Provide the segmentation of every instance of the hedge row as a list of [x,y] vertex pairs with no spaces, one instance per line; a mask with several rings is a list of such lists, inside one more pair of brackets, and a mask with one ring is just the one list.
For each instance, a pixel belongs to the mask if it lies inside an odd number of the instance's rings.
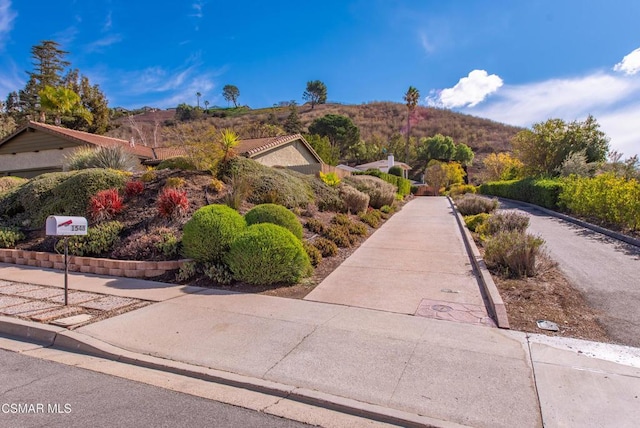
[[363,172],[354,172],[353,175],[370,175],[375,176],[397,187],[397,193],[404,197],[411,193],[411,181],[402,177],[382,172],[376,169],[370,169]]
[[505,181],[491,182],[483,184],[479,187],[479,193],[489,195],[522,201],[545,207],[551,209],[557,209],[560,207],[559,202],[559,197],[564,185],[560,180],[544,179],[534,179],[528,178],[526,179]]

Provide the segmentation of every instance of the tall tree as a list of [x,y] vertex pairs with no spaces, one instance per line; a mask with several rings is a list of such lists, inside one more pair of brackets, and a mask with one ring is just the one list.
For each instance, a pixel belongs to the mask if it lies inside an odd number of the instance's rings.
[[63,81],[64,85],[70,88],[80,96],[82,106],[91,113],[93,119],[90,124],[81,116],[75,116],[62,120],[63,125],[69,128],[97,134],[103,134],[109,129],[110,115],[108,104],[106,97],[97,84],[92,86],[87,76],[81,75],[77,69],[71,69],[65,76]]
[[306,89],[303,94],[303,98],[311,103],[312,110],[316,104],[322,104],[326,103],[327,97],[327,87],[322,81],[319,80],[307,81]]
[[240,94],[239,88],[233,85],[228,84],[223,87],[223,96],[225,100],[229,102],[233,102],[235,108],[236,106],[237,108],[237,100]]
[[308,129],[310,134],[315,134],[328,137],[333,147],[337,149],[339,158],[342,158],[348,151],[350,147],[356,144],[360,141],[360,133],[359,129],[352,121],[349,117],[333,114],[329,114],[313,121]]
[[29,77],[37,82],[37,93],[46,86],[50,86],[55,87],[60,85],[63,80],[62,72],[71,64],[63,58],[69,53],[60,49],[60,45],[56,41],[46,40],[37,45],[33,46],[31,52],[32,62],[34,68],[32,72],[28,72]]
[[534,124],[531,130],[525,130],[518,133],[512,140],[515,155],[524,165],[525,176],[557,176],[563,163],[571,154],[584,151],[587,163],[600,163],[605,161],[609,150],[609,139],[599,128],[597,121],[590,115],[584,122],[575,121],[568,124],[561,119],[550,119],[545,122]]
[[300,133],[303,127],[300,119],[298,113],[297,107],[295,102],[292,102],[289,108],[290,112],[284,124],[284,128],[286,132],[293,134]]
[[408,163],[409,157],[410,138],[411,130],[411,120],[412,114],[415,109],[419,100],[420,96],[419,90],[412,86],[410,86],[404,96],[408,111],[407,122],[407,132],[405,150],[405,157],[404,161]]
[[199,101],[202,94],[200,92],[196,92],[197,102],[197,108],[200,108]]

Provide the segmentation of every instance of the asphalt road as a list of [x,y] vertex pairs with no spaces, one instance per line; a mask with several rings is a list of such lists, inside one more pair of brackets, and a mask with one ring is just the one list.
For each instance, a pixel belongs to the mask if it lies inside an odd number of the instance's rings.
[[588,302],[602,313],[601,322],[611,337],[618,343],[640,348],[640,248],[633,246],[547,214],[539,210],[516,203],[503,201],[500,207],[504,209],[518,209],[530,215],[529,233],[541,236],[546,242],[547,248],[551,256],[574,285],[583,292]]
[[304,424],[249,410],[116,377],[6,351],[0,349],[0,426],[5,428],[54,427],[236,427],[310,427]]

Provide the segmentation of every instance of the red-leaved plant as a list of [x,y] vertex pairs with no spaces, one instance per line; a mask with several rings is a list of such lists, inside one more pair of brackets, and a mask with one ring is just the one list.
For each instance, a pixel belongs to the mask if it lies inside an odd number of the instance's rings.
[[144,184],[142,181],[136,180],[131,180],[126,183],[125,187],[124,192],[127,197],[132,197],[141,194],[144,190]]
[[114,188],[101,191],[91,197],[89,205],[89,212],[91,217],[94,221],[99,222],[112,219],[119,213],[121,212],[124,207],[117,189]]
[[177,219],[185,216],[189,207],[189,203],[185,191],[181,191],[174,188],[164,188],[158,199],[157,204],[158,213],[160,217],[171,219]]

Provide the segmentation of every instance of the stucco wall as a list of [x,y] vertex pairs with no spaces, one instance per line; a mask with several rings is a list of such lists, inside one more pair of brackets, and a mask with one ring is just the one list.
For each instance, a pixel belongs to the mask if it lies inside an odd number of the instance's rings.
[[315,164],[318,163],[316,159],[300,141],[295,141],[266,152],[252,157],[252,159],[266,166],[289,166]]
[[0,155],[0,172],[4,174],[16,171],[37,169],[41,168],[48,169],[53,167],[61,169],[64,161],[64,156],[69,154],[74,151],[74,148],[62,148],[64,149],[47,150],[36,152],[31,152]]

